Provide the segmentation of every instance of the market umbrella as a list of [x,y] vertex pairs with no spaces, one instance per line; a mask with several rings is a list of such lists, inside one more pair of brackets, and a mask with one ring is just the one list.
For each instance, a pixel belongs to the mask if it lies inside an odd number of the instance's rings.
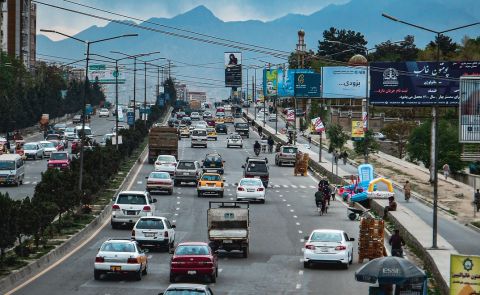
[[423,283],[426,278],[425,272],[406,259],[392,256],[385,257],[377,258],[370,261],[358,270],[355,273],[355,279],[361,282],[365,282],[373,284],[377,282],[380,284],[397,284],[401,285],[406,284],[414,284]]

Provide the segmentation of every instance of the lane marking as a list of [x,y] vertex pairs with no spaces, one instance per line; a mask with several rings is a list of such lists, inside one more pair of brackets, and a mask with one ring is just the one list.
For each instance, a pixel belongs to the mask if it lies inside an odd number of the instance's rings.
[[305,239],[300,239],[300,242],[303,243],[305,242]]
[[299,273],[297,274],[302,275],[304,274],[304,271],[303,270],[299,270]]
[[301,288],[301,284],[296,284],[296,289],[300,289]]
[[293,213],[294,211],[294,209],[289,209],[291,210],[289,211]]
[[289,207],[292,205],[288,204],[285,206]]
[[297,188],[297,186],[295,185],[291,185],[292,188]]
[[284,188],[288,188],[290,186],[286,185],[283,185]]
[[301,224],[298,222],[296,222],[296,225],[299,226]]
[[299,234],[303,234],[303,231],[299,230],[298,231]]
[[293,215],[293,218],[299,218],[295,215]]
[[300,188],[306,188],[306,186],[302,185],[300,185]]

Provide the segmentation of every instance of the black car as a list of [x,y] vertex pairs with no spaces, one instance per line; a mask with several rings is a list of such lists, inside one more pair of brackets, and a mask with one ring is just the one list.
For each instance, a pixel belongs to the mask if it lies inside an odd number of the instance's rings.
[[228,133],[228,129],[226,124],[220,123],[221,124],[216,124],[215,128],[217,133],[218,134],[223,133],[221,134],[226,134]]
[[168,121],[168,126],[170,127],[174,127],[178,120],[174,118],[170,118]]
[[221,174],[225,173],[224,172],[224,162],[220,154],[216,153],[211,153],[206,155],[205,159],[202,162],[202,169],[204,173],[207,172],[215,172]]
[[266,158],[263,159],[259,158],[254,158],[246,157],[246,163],[241,167],[244,169],[243,176],[245,178],[252,178],[259,177],[263,183],[264,187],[268,187],[269,177],[268,159]]
[[248,123],[236,123],[234,124],[235,132],[242,136],[249,138],[249,127]]

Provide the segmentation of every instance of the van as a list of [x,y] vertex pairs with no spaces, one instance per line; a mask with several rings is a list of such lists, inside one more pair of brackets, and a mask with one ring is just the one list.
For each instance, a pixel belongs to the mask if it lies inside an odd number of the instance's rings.
[[23,183],[25,175],[24,168],[24,162],[21,156],[17,154],[4,154],[0,156],[0,184],[5,185],[9,185],[13,184],[18,186]]
[[192,148],[195,146],[205,146],[203,147],[207,148],[207,130],[202,128],[202,129],[197,128],[193,130],[191,134],[191,146]]
[[[93,133],[90,127],[89,126],[85,126],[84,128],[85,134],[86,137],[94,139],[93,138]],[[82,126],[76,126],[75,129],[75,133],[78,137],[79,139],[81,136]]]

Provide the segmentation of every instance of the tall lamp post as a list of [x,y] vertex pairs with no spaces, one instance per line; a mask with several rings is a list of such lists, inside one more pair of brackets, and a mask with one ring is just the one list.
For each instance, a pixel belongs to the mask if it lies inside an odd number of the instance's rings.
[[[433,183],[433,222],[432,229],[433,229],[432,236],[432,248],[434,249],[438,248],[437,240],[438,224],[438,177],[437,173],[438,147],[437,135],[438,129],[438,112],[437,114],[438,101],[440,97],[438,78],[436,79],[435,86],[437,95],[436,98],[436,102],[432,107],[432,115],[431,138],[431,147],[430,156],[431,160],[430,173],[431,180]],[[480,24],[480,22],[473,23],[441,31],[434,30],[418,25],[401,20],[382,12],[382,16],[390,20],[436,34],[438,42],[442,34],[473,26]],[[440,56],[439,44],[437,44],[436,57],[436,61],[437,73]]]
[[147,101],[147,64],[151,64],[149,63],[155,61],[159,60],[167,58],[160,57],[158,58],[147,61],[143,61],[144,65],[144,102],[143,107],[144,115],[144,119],[145,127],[147,124],[147,113],[146,109]]
[[77,41],[82,43],[86,45],[86,60],[85,77],[83,98],[82,116],[83,114],[82,123],[81,141],[80,148],[80,156],[79,187],[79,191],[82,191],[83,187],[83,177],[84,155],[84,149],[85,135],[84,128],[85,130],[86,108],[86,99],[88,88],[88,73],[90,49],[90,45],[93,44],[108,41],[115,39],[123,38],[128,37],[135,37],[139,34],[126,34],[92,41],[88,41],[53,30],[49,30],[41,29],[40,32],[50,33],[54,33]]

